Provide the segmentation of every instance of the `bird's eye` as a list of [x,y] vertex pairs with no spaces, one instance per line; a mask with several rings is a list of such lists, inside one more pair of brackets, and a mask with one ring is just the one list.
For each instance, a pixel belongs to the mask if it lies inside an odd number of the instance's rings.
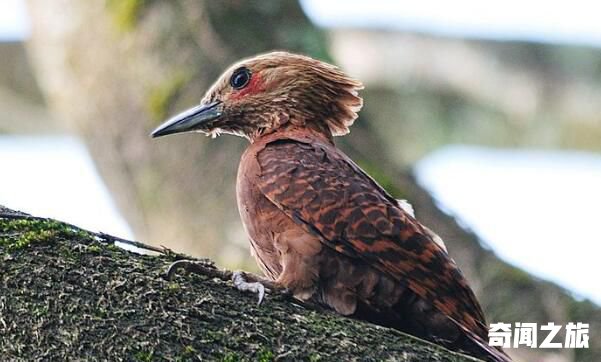
[[243,88],[249,83],[251,76],[250,70],[244,67],[241,67],[234,71],[234,72],[230,79],[230,84],[233,88],[238,90]]

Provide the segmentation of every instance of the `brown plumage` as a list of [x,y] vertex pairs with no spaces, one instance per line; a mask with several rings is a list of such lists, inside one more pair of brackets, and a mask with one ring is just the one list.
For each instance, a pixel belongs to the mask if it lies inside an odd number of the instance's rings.
[[283,52],[274,52],[244,60],[232,66],[209,90],[199,106],[168,121],[154,132],[153,136],[196,130],[213,136],[223,133],[241,135],[252,142],[241,158],[237,182],[238,207],[256,260],[266,276],[292,291],[297,298],[316,302],[333,309],[341,314],[396,328],[455,349],[492,361],[510,360],[503,352],[488,346],[486,322],[479,304],[459,269],[433,233],[422,225],[380,186],[334,145],[332,137],[347,134],[362,104],[358,91],[362,88],[361,83],[348,77],[334,66],[306,57]]

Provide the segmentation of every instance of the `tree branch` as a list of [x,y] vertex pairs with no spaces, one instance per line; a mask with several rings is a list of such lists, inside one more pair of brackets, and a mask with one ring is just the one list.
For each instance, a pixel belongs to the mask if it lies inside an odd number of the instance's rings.
[[[342,317],[330,312],[307,309],[291,299],[289,295],[278,293],[270,294],[261,306],[256,306],[256,296],[233,289],[231,281],[232,272],[218,269],[208,260],[197,260],[200,272],[175,274],[170,281],[164,275],[169,265],[185,256],[164,248],[156,248],[141,243],[83,230],[70,224],[24,214],[0,208],[0,351],[4,359],[88,359],[110,360],[121,359],[147,361],[154,360],[221,360],[228,361],[251,360],[269,361],[282,360],[378,360],[415,361],[475,361],[470,358],[393,330]],[[116,247],[115,241],[154,251],[159,255],[143,255]]]

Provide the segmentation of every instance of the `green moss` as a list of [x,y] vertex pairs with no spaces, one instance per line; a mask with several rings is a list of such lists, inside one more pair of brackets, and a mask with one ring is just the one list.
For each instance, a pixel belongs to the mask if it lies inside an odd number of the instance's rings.
[[102,250],[100,246],[96,244],[92,244],[88,246],[87,249],[88,252],[98,253]]
[[193,346],[189,345],[186,345],[184,349],[184,355],[187,356],[193,356],[197,352],[195,348]]
[[205,337],[210,340],[215,341],[219,341],[223,340],[225,336],[224,335],[221,331],[210,330],[206,330],[204,333],[204,337]]
[[115,252],[116,251],[121,251],[122,249],[113,243],[114,244],[110,244],[107,246],[106,247],[107,250]]
[[258,362],[270,362],[274,360],[274,356],[272,352],[270,350],[262,349],[259,353],[257,359]]
[[77,259],[77,254],[73,248],[66,246],[60,246],[58,250],[59,250],[60,256],[66,260],[72,261],[76,261]]
[[25,219],[14,220],[10,219],[8,220],[0,220],[0,247],[4,248],[9,252],[23,249],[34,243],[40,244],[53,242],[58,239],[66,239],[73,238],[90,240],[92,235],[82,230],[76,229],[58,221]]
[[94,311],[95,316],[101,319],[106,318],[107,316],[107,311],[105,309],[99,308]]
[[148,1],[149,0],[106,0],[106,7],[111,15],[116,26],[119,30],[124,32],[133,30],[138,21],[141,10]]
[[148,362],[152,361],[153,357],[153,353],[151,350],[150,352],[146,351],[138,351],[135,355],[135,359],[138,361],[144,362]]
[[47,305],[45,305],[38,307],[34,308],[33,312],[33,316],[39,318],[47,315],[49,311],[49,309]]
[[169,291],[176,292],[180,290],[180,285],[176,282],[172,282],[167,285],[167,288]]
[[[0,353],[9,360],[36,359],[64,360],[69,359],[85,359],[92,355],[101,360],[124,359],[138,361],[166,360],[271,361],[281,352],[284,360],[389,360],[396,356],[411,356],[406,361],[433,360],[464,361],[464,357],[446,352],[439,347],[402,334],[328,313],[307,310],[292,303],[285,297],[277,294],[268,296],[268,306],[256,307],[256,297],[233,289],[230,282],[200,275],[180,273],[173,282],[164,280],[164,269],[173,260],[165,256],[140,255],[121,249],[111,251],[93,237],[82,240],[79,229],[62,223],[31,220],[16,222],[0,219],[0,230],[4,238],[15,239],[18,234],[44,227],[59,236],[47,244],[33,242],[17,257],[0,258],[0,274],[4,283],[0,291],[0,300],[4,301],[6,310],[23,312],[3,314],[6,338],[0,338]],[[102,257],[91,248],[95,244],[99,246]],[[449,359],[432,358],[442,353]],[[77,236],[73,238],[63,238],[64,234]]]
[[233,352],[229,352],[223,357],[222,362],[237,362],[241,360],[239,355],[237,353]]
[[312,362],[316,362],[321,361],[322,358],[321,357],[319,354],[313,354],[309,356],[309,361]]
[[153,121],[162,121],[166,118],[169,107],[175,99],[179,92],[189,79],[191,77],[183,72],[179,72],[159,85],[151,89],[149,92],[147,100],[147,109],[150,114]]

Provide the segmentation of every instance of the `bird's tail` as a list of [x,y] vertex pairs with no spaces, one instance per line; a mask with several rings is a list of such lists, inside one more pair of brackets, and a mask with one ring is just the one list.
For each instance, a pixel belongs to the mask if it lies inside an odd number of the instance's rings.
[[468,352],[469,354],[487,361],[494,362],[511,362],[512,360],[503,350],[490,346],[484,339],[477,334],[454,321],[456,325],[460,328],[465,332],[465,336],[469,339],[471,345]]

